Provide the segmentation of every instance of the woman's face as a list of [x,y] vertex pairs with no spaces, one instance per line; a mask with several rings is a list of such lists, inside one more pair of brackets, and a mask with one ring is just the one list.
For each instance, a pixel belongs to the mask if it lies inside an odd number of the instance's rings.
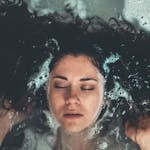
[[79,132],[91,125],[97,118],[101,110],[101,107],[103,103],[104,81],[102,76],[99,72],[97,68],[92,64],[89,57],[82,55],[78,56],[66,55],[59,61],[51,72],[50,75],[49,83],[48,88],[48,97],[49,107],[52,112],[57,120],[60,124],[61,127],[70,132]]

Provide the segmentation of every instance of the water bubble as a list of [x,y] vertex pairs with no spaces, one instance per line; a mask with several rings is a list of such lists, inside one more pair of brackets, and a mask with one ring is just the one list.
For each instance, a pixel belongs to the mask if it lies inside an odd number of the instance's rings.
[[108,146],[109,145],[105,142],[104,142],[100,144],[99,147],[101,150],[105,150]]
[[122,113],[123,116],[126,112],[125,109]]
[[27,102],[30,103],[32,99],[33,98],[29,97],[28,98]]
[[32,48],[36,48],[36,46],[34,45],[32,45]]
[[137,60],[135,64],[138,65],[139,65],[139,62]]

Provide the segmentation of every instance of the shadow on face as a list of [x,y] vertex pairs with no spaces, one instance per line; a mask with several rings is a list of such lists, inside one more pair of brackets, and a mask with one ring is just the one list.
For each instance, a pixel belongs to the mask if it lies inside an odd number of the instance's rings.
[[48,101],[50,109],[59,123],[61,127],[70,132],[79,132],[86,128],[92,124],[94,123],[101,111],[101,107],[103,104],[104,81],[103,77],[100,73],[98,69],[92,64],[89,57],[84,55],[74,56],[70,55],[66,55],[58,61],[54,68],[50,73],[48,92]]

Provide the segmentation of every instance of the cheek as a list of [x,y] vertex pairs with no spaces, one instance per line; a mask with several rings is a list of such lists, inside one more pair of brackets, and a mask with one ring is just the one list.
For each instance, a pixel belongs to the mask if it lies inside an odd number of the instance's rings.
[[103,97],[99,92],[95,92],[97,93],[92,95],[94,96],[91,96],[89,100],[87,100],[86,104],[86,108],[89,116],[91,117],[89,118],[95,118],[96,117],[100,114],[103,102]]
[[101,106],[101,102],[100,104],[99,100],[95,100],[90,104],[88,106],[89,109],[88,109],[91,115],[98,114],[96,113],[100,112]]
[[58,114],[63,106],[64,104],[64,102],[62,94],[59,93],[52,90],[50,90],[50,92],[48,93],[50,93],[48,97],[49,108],[54,114]]

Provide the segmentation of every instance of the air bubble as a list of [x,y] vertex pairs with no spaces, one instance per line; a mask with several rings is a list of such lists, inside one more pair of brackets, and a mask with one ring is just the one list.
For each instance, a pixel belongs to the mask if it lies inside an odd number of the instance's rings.
[[108,146],[109,145],[105,142],[104,142],[100,144],[99,147],[100,149],[105,150]]

